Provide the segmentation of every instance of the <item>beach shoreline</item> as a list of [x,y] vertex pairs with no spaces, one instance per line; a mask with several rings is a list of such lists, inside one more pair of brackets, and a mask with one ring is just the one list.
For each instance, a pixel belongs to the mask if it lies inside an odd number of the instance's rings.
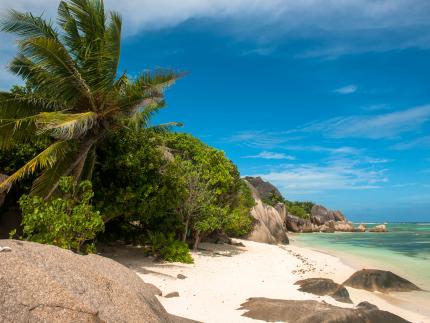
[[[298,280],[317,277],[333,279],[336,283],[342,283],[357,269],[345,263],[341,258],[322,250],[296,245],[293,238],[292,245],[272,245],[243,240],[234,239],[245,247],[202,243],[201,250],[192,252],[195,264],[165,263],[158,263],[147,257],[137,247],[119,247],[102,254],[117,260],[136,272],[145,282],[153,284],[161,290],[163,296],[158,296],[159,300],[169,313],[204,322],[257,322],[242,316],[244,310],[238,310],[241,304],[251,297],[265,297],[273,299],[296,300],[310,300],[323,301],[336,306],[351,307],[363,301],[367,301],[379,307],[379,309],[388,311],[413,322],[429,322],[430,315],[408,304],[402,304],[395,296],[355,289],[347,287],[353,304],[340,303],[328,296],[319,296],[298,291],[298,286],[293,284]],[[174,297],[164,297],[176,291],[180,296]],[[405,293],[409,295],[417,292]]]

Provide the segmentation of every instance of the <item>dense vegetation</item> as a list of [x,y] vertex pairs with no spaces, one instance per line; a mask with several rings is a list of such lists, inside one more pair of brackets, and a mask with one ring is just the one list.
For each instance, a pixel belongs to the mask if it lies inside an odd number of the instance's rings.
[[[93,194],[91,181],[86,180],[76,184],[72,177],[61,177],[59,184],[59,189],[61,193],[61,197],[54,198],[48,201],[38,196],[32,196],[24,195],[18,200],[21,208],[23,217],[22,221],[23,233],[21,238],[41,243],[50,244],[79,252],[83,251],[87,252],[91,252],[95,250],[94,242],[86,243],[95,239],[97,233],[104,229],[104,223],[99,211],[94,210],[91,201]],[[11,232],[11,237],[15,236],[15,232]]]
[[303,201],[292,201],[286,200],[283,196],[276,192],[272,192],[268,197],[261,199],[264,203],[269,205],[274,206],[279,203],[284,203],[287,208],[288,212],[298,217],[305,219],[309,219],[311,214],[311,210],[314,205],[316,205],[312,202],[308,201],[301,202]]
[[204,144],[188,134],[158,133],[148,129],[138,131],[124,131],[119,135],[108,138],[99,152],[100,159],[96,167],[94,181],[96,188],[95,204],[106,217],[106,239],[122,239],[128,242],[145,243],[153,233],[159,233],[167,237],[172,235],[184,242],[193,242],[196,248],[201,238],[217,230],[225,231],[234,236],[244,236],[251,230],[252,222],[249,212],[254,202],[247,186],[243,183],[235,166],[219,151]]
[[294,215],[304,219],[309,219],[311,214],[311,210],[312,208],[315,204],[313,202],[307,201],[303,202],[297,201],[291,201],[285,200],[285,204],[288,208],[288,212]]

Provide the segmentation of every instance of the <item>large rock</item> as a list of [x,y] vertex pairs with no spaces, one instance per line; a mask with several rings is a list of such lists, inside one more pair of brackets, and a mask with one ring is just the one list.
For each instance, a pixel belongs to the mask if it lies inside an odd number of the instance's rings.
[[369,230],[371,232],[388,232],[386,225],[382,224],[383,225],[378,225],[374,227]]
[[299,290],[304,292],[322,296],[328,295],[340,302],[348,303],[352,303],[347,290],[345,287],[334,282],[333,280],[324,278],[307,278],[309,279],[300,280],[295,283],[295,285],[300,285]]
[[282,195],[276,187],[272,184],[263,180],[261,177],[252,177],[248,176],[244,178],[244,179],[255,188],[258,193],[260,199],[265,200],[270,199],[274,197],[279,200],[283,200],[283,196]]
[[334,233],[335,231],[335,222],[331,220],[332,221],[328,221],[325,223],[320,227],[320,231],[326,233]]
[[330,211],[333,216],[335,221],[339,221],[346,222],[347,220],[346,218],[341,211]]
[[378,270],[374,269],[364,269],[356,272],[343,283],[343,285],[348,286],[359,289],[363,289],[371,291],[377,291],[381,292],[386,293],[394,291],[404,292],[411,291],[417,291],[421,290],[419,287],[407,280],[389,271]]
[[317,225],[321,226],[322,225],[329,221],[335,221],[335,217],[334,217],[333,213],[328,210],[323,206],[319,205],[314,205],[311,210],[311,221]]
[[270,206],[263,204],[261,200],[257,200],[255,206],[251,209],[251,214],[255,220],[253,231],[249,234],[250,235],[246,238],[252,241],[267,243],[272,244],[283,243],[287,243],[289,242],[283,220],[276,209]]
[[335,222],[334,225],[335,231],[342,232],[355,232],[356,230],[354,226],[351,222],[339,221],[337,222]]
[[6,246],[10,248],[11,252],[0,252],[0,322],[113,322],[186,322],[187,320],[176,318],[168,314],[153,294],[160,292],[153,286],[145,283],[133,272],[115,261],[96,255],[81,256],[70,251],[51,246],[28,242],[9,240],[0,240],[0,246]]
[[356,229],[357,232],[365,232],[366,230],[366,225],[364,224],[360,224]]
[[242,304],[240,309],[247,311],[242,315],[250,318],[270,322],[284,322],[307,323],[380,323],[384,322],[397,323],[407,323],[408,321],[396,315],[389,312],[380,310],[374,305],[367,303],[360,303],[354,308],[344,308],[312,300],[283,300],[263,298],[250,298],[248,301]]
[[278,210],[273,207],[263,203],[257,190],[251,184],[247,182],[251,190],[256,203],[256,205],[251,209],[251,214],[255,221],[253,230],[246,238],[253,241],[273,244],[282,243],[287,243],[289,242],[286,231],[285,224],[285,208],[283,212],[280,205],[278,206]]
[[304,219],[298,217],[287,213],[285,222],[287,230],[295,233],[302,232],[302,228],[304,224]]

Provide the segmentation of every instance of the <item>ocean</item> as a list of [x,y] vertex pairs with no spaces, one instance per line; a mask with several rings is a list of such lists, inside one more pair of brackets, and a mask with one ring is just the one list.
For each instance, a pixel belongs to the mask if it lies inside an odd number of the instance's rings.
[[[425,290],[430,291],[430,223],[387,223],[388,233],[373,233],[369,232],[361,233],[315,233],[297,234],[291,235],[291,240],[298,245],[302,245],[326,252],[337,256],[346,263],[357,269],[371,267],[380,269],[389,270],[408,279],[420,287]],[[366,224],[369,229],[377,224]],[[425,297],[430,297],[430,293],[426,293]]]

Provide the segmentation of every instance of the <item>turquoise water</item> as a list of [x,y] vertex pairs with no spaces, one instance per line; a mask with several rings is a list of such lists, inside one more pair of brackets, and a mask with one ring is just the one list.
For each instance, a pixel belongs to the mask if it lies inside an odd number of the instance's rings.
[[[387,226],[389,232],[385,233],[373,233],[369,232],[361,233],[336,233],[332,234],[324,233],[296,234],[292,236],[292,240],[304,245],[318,249],[325,250],[338,256],[343,260],[353,266],[360,268],[371,265],[376,268],[390,270],[412,281],[424,289],[430,290],[430,223],[389,223]],[[374,225],[367,225],[368,229]]]

